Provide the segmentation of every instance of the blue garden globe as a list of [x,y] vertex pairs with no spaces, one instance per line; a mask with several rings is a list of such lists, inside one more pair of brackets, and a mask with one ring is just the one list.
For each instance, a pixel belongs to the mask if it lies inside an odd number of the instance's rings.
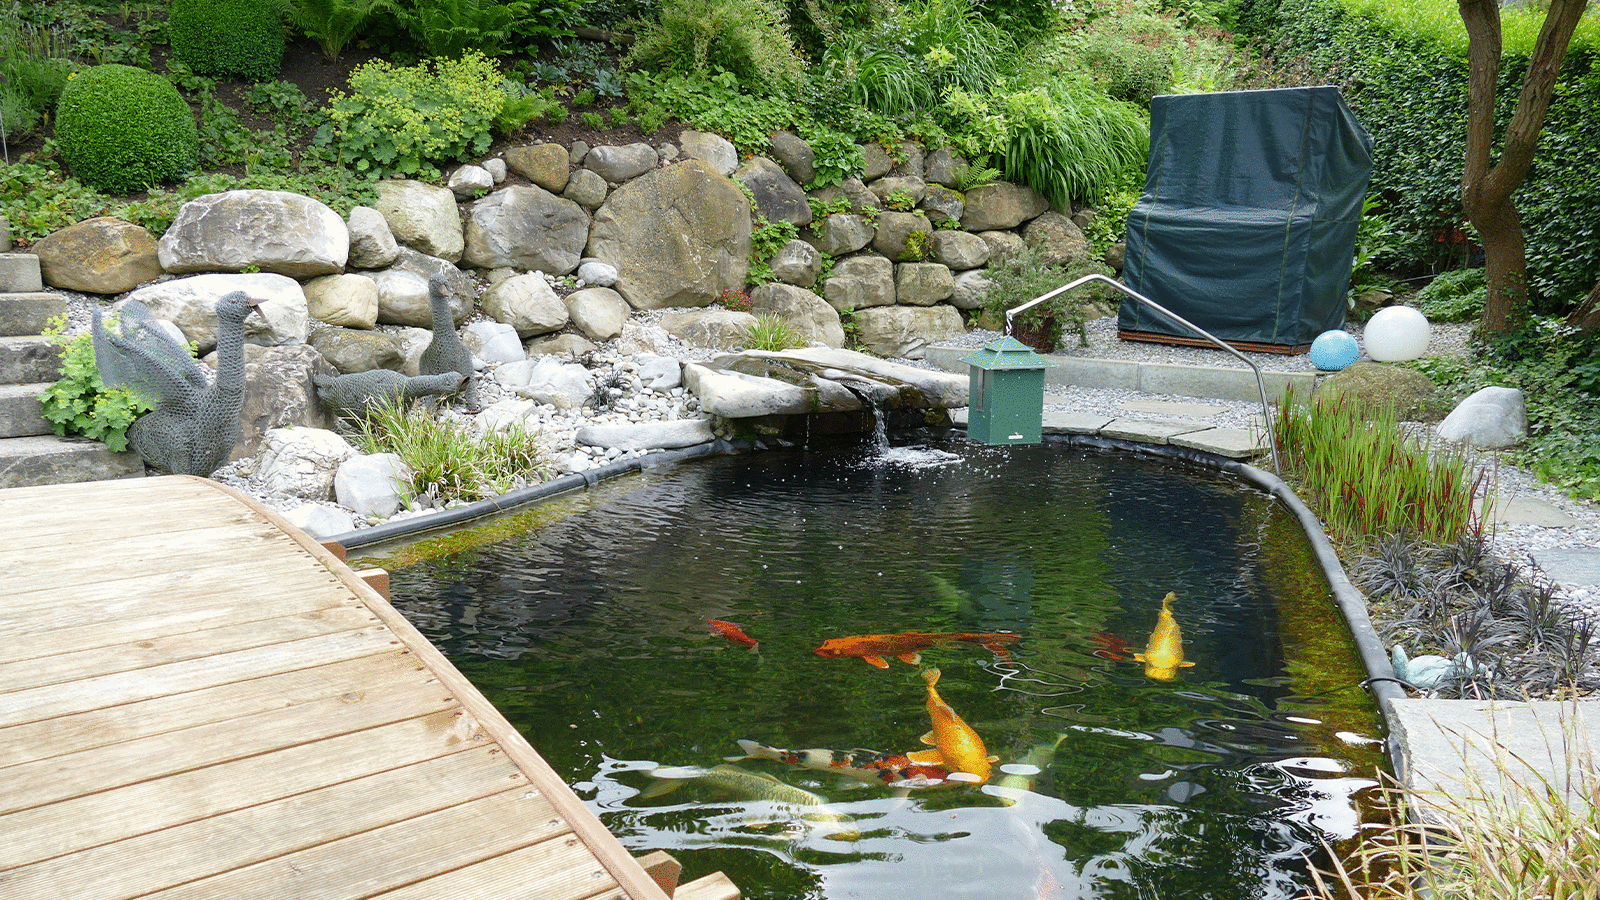
[[1357,360],[1360,352],[1359,346],[1355,338],[1344,330],[1331,330],[1323,333],[1314,339],[1309,352],[1311,361],[1321,371],[1341,371]]

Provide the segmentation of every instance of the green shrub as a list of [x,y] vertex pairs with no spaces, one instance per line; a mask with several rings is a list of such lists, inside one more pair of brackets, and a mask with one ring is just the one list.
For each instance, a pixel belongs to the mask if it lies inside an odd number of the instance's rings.
[[[989,266],[986,272],[989,283],[981,313],[984,324],[999,329],[1004,329],[1006,312],[1086,275],[1095,274],[1111,276],[1113,271],[1102,264],[1084,257],[1064,263],[1050,263],[1039,246],[1032,245]],[[1071,291],[1060,294],[1017,315],[1013,321],[1015,325],[1032,330],[1044,329],[1049,349],[1054,349],[1068,332],[1077,334],[1080,345],[1087,346],[1086,322],[1093,304],[1104,301],[1110,289],[1099,285],[1085,285]]]
[[435,60],[408,67],[395,67],[379,59],[357,67],[348,78],[352,93],[337,92],[329,102],[332,137],[340,157],[358,172],[374,178],[393,173],[435,177],[438,164],[484,153],[491,142],[491,129],[508,100],[494,63],[481,54],[470,51],[458,60]]
[[62,354],[61,378],[46,389],[42,397],[42,414],[58,436],[79,435],[104,442],[111,451],[120,452],[128,448],[127,429],[137,417],[149,409],[124,388],[108,389],[102,384],[90,332],[85,332],[69,340],[62,336],[66,323],[65,317],[59,317],[47,325],[44,336],[60,347]]
[[403,0],[396,8],[397,17],[426,56],[434,57],[457,57],[471,49],[489,56],[499,56],[508,53],[514,43],[517,21],[535,14],[531,0]]
[[393,0],[290,0],[287,10],[287,18],[299,30],[317,43],[327,58],[338,61],[344,45],[359,32],[367,21],[380,12],[393,8]]
[[277,78],[280,71],[285,47],[283,27],[275,0],[172,0],[168,21],[168,32],[174,56],[197,74],[256,82]]
[[57,107],[55,134],[63,161],[80,181],[107,193],[126,194],[145,189],[154,184],[177,179],[192,171],[198,159],[198,135],[193,113],[170,82],[150,72],[120,65],[89,67],[67,83]]
[[1433,281],[1419,291],[1416,300],[1419,308],[1431,322],[1476,322],[1481,316],[1486,300],[1486,283],[1484,270],[1480,268],[1447,271],[1436,276]]
[[1176,46],[1182,35],[1169,20],[1149,15],[1123,16],[1103,16],[1071,37],[1070,44],[1082,65],[1112,98],[1148,106],[1153,96],[1170,92],[1175,82]]
[[629,62],[670,75],[694,75],[704,79],[720,71],[732,73],[745,88],[754,93],[781,95],[805,81],[802,64],[788,33],[782,9],[770,0],[663,0],[658,21],[643,23],[628,53]]

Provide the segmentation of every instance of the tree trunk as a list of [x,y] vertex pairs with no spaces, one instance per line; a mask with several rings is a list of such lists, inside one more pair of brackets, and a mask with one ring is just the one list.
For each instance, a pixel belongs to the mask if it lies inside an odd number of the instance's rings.
[[1496,86],[1502,50],[1498,0],[1457,0],[1469,38],[1468,125],[1461,194],[1466,217],[1477,229],[1485,249],[1485,272],[1488,296],[1477,334],[1484,339],[1506,333],[1527,315],[1526,251],[1523,232],[1512,197],[1528,173],[1562,60],[1588,0],[1551,0],[1525,76],[1519,100],[1505,132],[1498,160],[1493,160]]
[[1600,331],[1600,282],[1597,282],[1582,302],[1568,315],[1567,324],[1586,334],[1593,334]]

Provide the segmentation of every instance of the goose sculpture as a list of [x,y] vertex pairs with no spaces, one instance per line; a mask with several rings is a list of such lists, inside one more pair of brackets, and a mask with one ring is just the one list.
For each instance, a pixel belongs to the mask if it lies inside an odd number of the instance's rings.
[[415,399],[452,394],[461,389],[467,379],[458,372],[446,372],[434,375],[407,376],[386,368],[334,376],[314,375],[313,380],[318,396],[327,407],[337,415],[348,417],[367,418],[386,405],[398,406]]
[[433,329],[430,344],[422,353],[419,362],[419,373],[425,376],[452,372],[459,373],[467,379],[463,397],[466,406],[473,411],[479,409],[474,374],[473,355],[461,340],[456,330],[450,301],[452,290],[443,274],[434,274],[427,280]]
[[124,387],[151,409],[132,423],[127,431],[130,445],[149,464],[170,473],[209,476],[224,463],[237,438],[245,391],[243,350],[245,321],[259,303],[240,290],[226,295],[217,302],[217,369],[214,379],[180,342],[171,337],[143,303],[131,299],[123,305],[115,330],[106,328],[96,307],[92,328],[96,365],[106,387]]

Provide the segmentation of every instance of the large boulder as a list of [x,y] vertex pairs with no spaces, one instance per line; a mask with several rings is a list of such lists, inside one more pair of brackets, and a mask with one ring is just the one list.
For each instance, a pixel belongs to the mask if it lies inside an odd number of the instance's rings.
[[894,305],[896,292],[894,264],[883,256],[864,254],[839,260],[824,285],[823,294],[828,303],[837,310]]
[[304,343],[272,347],[245,346],[246,391],[238,438],[230,455],[230,460],[259,456],[265,433],[276,428],[335,428],[335,419],[319,401],[312,376],[319,374],[331,376],[337,374],[315,349]]
[[703,418],[668,421],[591,425],[578,429],[575,439],[578,444],[628,451],[655,449],[674,449],[694,446],[712,441],[714,437],[711,420]]
[[417,251],[452,262],[460,262],[464,249],[464,235],[455,195],[447,188],[407,179],[385,179],[377,183],[378,200],[373,205],[383,216],[396,240]]
[[342,374],[363,372],[381,368],[398,372],[404,369],[406,358],[401,337],[393,333],[331,326],[324,326],[311,331],[307,343],[319,352],[326,361]]
[[620,184],[638,177],[656,167],[661,158],[649,143],[637,142],[628,145],[612,146],[605,145],[592,148],[584,159],[584,168],[594,172],[611,184]]
[[752,157],[734,173],[734,178],[751,191],[757,210],[770,222],[788,221],[798,226],[807,225],[812,219],[810,206],[805,194],[798,184],[776,163],[763,157]]
[[908,259],[916,254],[908,253],[912,243],[911,235],[918,234],[922,247],[931,246],[933,227],[926,217],[908,212],[885,211],[879,214],[876,223],[876,233],[872,243],[873,249],[884,256],[896,260]]
[[933,261],[943,264],[953,270],[967,270],[982,267],[989,262],[991,252],[989,243],[977,235],[964,231],[941,229],[934,233],[931,244],[933,255]]
[[819,342],[829,347],[839,348],[844,346],[845,336],[839,314],[825,299],[804,288],[784,283],[770,283],[751,290],[752,312],[779,316],[788,322],[807,342]]
[[892,306],[861,309],[856,312],[857,344],[864,350],[874,355],[889,358],[922,359],[928,346],[953,339],[965,331],[961,313],[952,306],[943,303],[925,307]]
[[973,310],[982,307],[987,298],[990,282],[985,269],[972,269],[955,273],[953,277],[952,293],[948,300],[950,304],[960,310]]
[[1047,265],[1061,265],[1075,260],[1088,258],[1090,246],[1082,231],[1070,218],[1052,210],[1043,213],[1028,223],[1022,235],[1025,242],[1042,253],[1042,262]]
[[818,251],[831,257],[839,257],[859,250],[870,244],[876,233],[873,224],[863,215],[849,213],[828,216],[819,222],[814,222],[810,230],[810,240]]
[[1471,395],[1446,416],[1437,429],[1441,438],[1476,448],[1503,449],[1515,446],[1528,436],[1528,411],[1523,393],[1516,388],[1493,386],[1483,388]]
[[366,275],[342,274],[325,276],[306,282],[303,286],[310,316],[330,325],[361,329],[372,329],[376,324],[379,305],[379,292],[376,282]]
[[925,162],[925,178],[931,184],[937,184],[949,188],[958,187],[962,177],[966,172],[968,164],[964,157],[954,152],[953,148],[941,147],[928,153]]
[[802,186],[811,184],[816,179],[815,160],[815,152],[808,143],[793,133],[786,131],[775,132],[770,141],[774,156],[783,168],[795,182]]
[[936,225],[943,227],[953,227],[958,226],[964,214],[965,207],[964,196],[959,192],[934,183],[926,186],[926,193],[917,206]]
[[940,263],[908,262],[896,265],[896,302],[903,305],[929,306],[948,299],[954,291],[954,283],[950,269]]
[[[259,302],[255,314],[247,318],[245,335],[248,343],[271,346],[304,343],[309,332],[308,302],[302,288],[295,280],[283,275],[268,273],[225,274],[213,273],[151,284],[135,291],[124,299],[135,299],[147,306],[155,317],[172,322],[182,331],[185,340],[196,342],[200,354],[209,353],[216,343],[216,304],[222,297],[234,291],[242,291]],[[121,308],[120,302],[113,305],[113,310]]]
[[750,313],[713,308],[664,313],[659,324],[669,335],[695,347],[718,350],[730,350],[747,346],[756,323],[756,317]]
[[161,276],[162,268],[158,258],[156,238],[144,227],[113,217],[95,217],[69,226],[36,241],[31,251],[37,256],[44,283],[60,289],[107,295],[122,293]]
[[274,428],[265,433],[257,470],[265,489],[274,495],[320,501],[332,500],[334,494],[334,481],[340,464],[360,454],[347,440],[331,430],[316,428]]
[[1358,361],[1321,382],[1314,395],[1318,402],[1342,402],[1352,404],[1364,414],[1374,413],[1386,407],[1393,408],[1400,421],[1438,422],[1447,410],[1436,386],[1425,375],[1412,369],[1366,361]]
[[509,267],[524,270],[536,270],[558,275],[570,273],[577,268],[588,239],[589,217],[578,204],[535,186],[511,186],[495,192],[473,204],[465,228],[465,242],[462,261],[465,265],[481,268]]
[[571,323],[586,339],[599,342],[608,341],[620,335],[631,313],[631,308],[617,291],[604,287],[593,287],[576,291],[563,298]]
[[511,326],[520,338],[558,331],[567,325],[569,318],[567,308],[542,274],[534,273],[507,278],[490,287],[479,301],[483,311],[498,322]]
[[541,188],[554,193],[564,191],[569,181],[570,167],[568,151],[564,146],[554,143],[541,143],[508,149],[505,153],[505,162],[509,168]]
[[993,182],[975,187],[966,192],[962,224],[963,229],[972,232],[1012,229],[1040,215],[1049,209],[1049,202],[1031,188],[1006,182]]
[[338,504],[353,510],[364,518],[384,519],[392,516],[405,506],[404,495],[410,492],[409,483],[415,473],[397,454],[381,453],[354,457],[341,464],[335,477],[335,494]]
[[684,130],[680,135],[679,140],[682,152],[688,158],[701,160],[706,163],[714,170],[725,177],[731,176],[738,169],[739,159],[738,150],[728,141],[717,134],[692,130]]
[[449,285],[453,320],[459,326],[473,310],[476,287],[471,277],[448,261],[402,246],[392,267],[369,273],[379,291],[379,310],[377,319],[379,323],[431,328],[432,320],[427,284],[430,277],[436,274],[443,276]]
[[478,320],[468,324],[460,335],[462,342],[475,359],[489,365],[493,365],[523,361],[527,356],[515,328],[511,325],[496,321]]
[[612,263],[619,273],[614,288],[636,309],[707,305],[725,290],[743,288],[748,268],[752,222],[749,205],[738,187],[699,160],[688,160],[655,170],[615,190],[593,217],[587,255]]
[[259,270],[300,278],[341,272],[346,264],[351,244],[344,219],[320,201],[289,192],[251,189],[204,195],[182,205],[173,221],[158,242],[158,256],[163,269],[171,273]]
[[382,213],[369,206],[357,206],[352,208],[347,218],[347,227],[350,239],[350,248],[347,264],[350,268],[371,269],[387,267],[395,261],[399,251],[398,243]]
[[769,269],[777,280],[805,288],[812,288],[821,272],[823,259],[819,251],[809,243],[797,239],[790,241],[775,253],[768,262]]

